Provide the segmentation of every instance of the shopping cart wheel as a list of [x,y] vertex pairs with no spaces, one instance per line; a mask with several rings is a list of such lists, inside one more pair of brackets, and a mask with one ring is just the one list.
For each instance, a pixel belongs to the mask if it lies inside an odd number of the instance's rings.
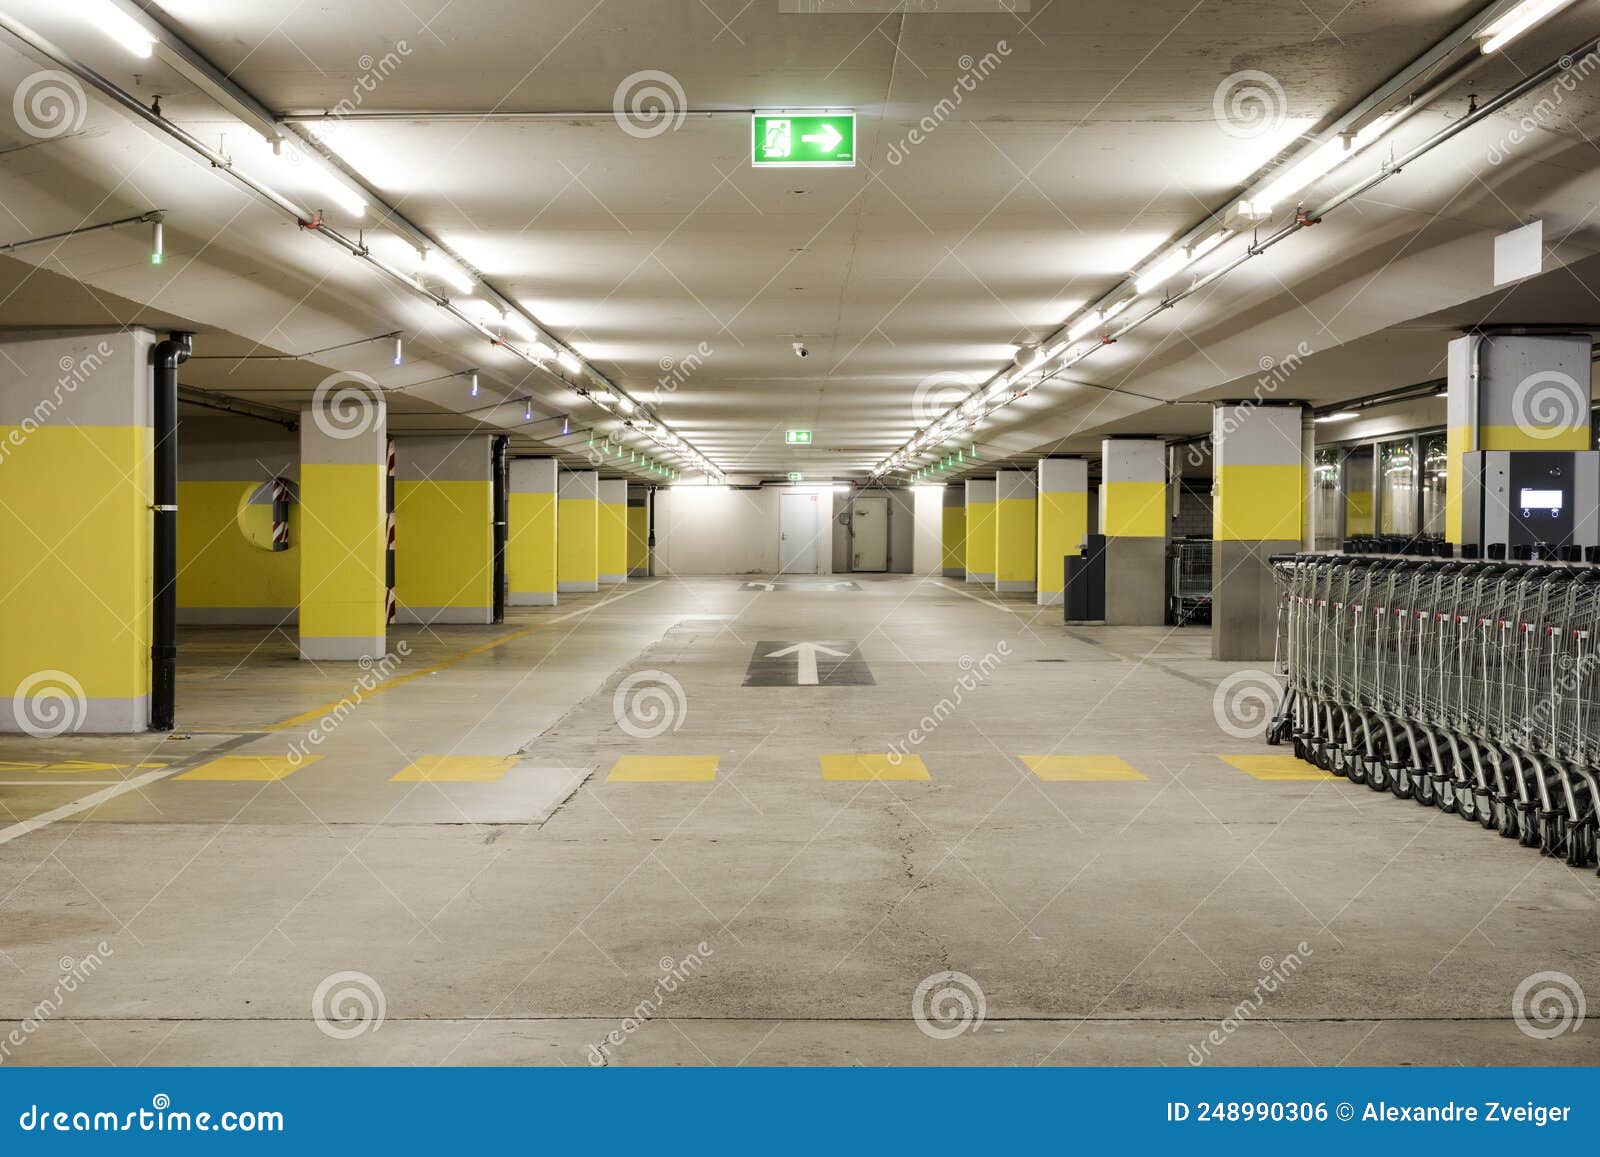
[[1392,770],[1386,762],[1381,759],[1375,759],[1364,760],[1364,778],[1370,789],[1376,792],[1380,792],[1387,789],[1392,780]]
[[1520,814],[1520,830],[1509,833],[1501,832],[1508,837],[1519,836],[1520,846],[1531,848],[1541,847],[1540,823],[1538,809],[1533,805],[1518,805],[1517,809]]
[[1412,798],[1421,806],[1430,806],[1436,804],[1436,781],[1433,775],[1425,771],[1419,771],[1414,777],[1414,789]]
[[1304,738],[1297,734],[1292,740],[1293,752],[1295,758],[1302,761],[1309,762],[1309,753]]
[[1566,814],[1561,811],[1540,812],[1541,825],[1539,846],[1541,855],[1551,857],[1567,855],[1568,831]]
[[1477,797],[1474,791],[1465,789],[1455,791],[1458,813],[1464,821],[1472,822],[1477,819]]
[[1332,744],[1320,741],[1316,741],[1311,748],[1310,755],[1311,762],[1316,766],[1325,771],[1333,772]]
[[1588,867],[1596,862],[1596,818],[1592,815],[1582,821],[1574,828],[1569,845],[1569,863],[1578,868]]
[[1446,813],[1454,813],[1459,805],[1454,783],[1446,774],[1435,774],[1432,778],[1434,782],[1434,803],[1442,811]]
[[1362,758],[1352,749],[1341,745],[1333,745],[1332,749],[1334,764],[1329,770],[1335,774],[1344,776],[1354,783],[1364,783],[1366,772]]
[[1414,780],[1412,772],[1408,767],[1400,766],[1394,770],[1391,786],[1391,792],[1397,799],[1411,799],[1415,792]]
[[1494,829],[1500,826],[1500,821],[1496,813],[1494,797],[1490,790],[1482,788],[1474,788],[1474,795],[1476,806],[1476,816],[1481,825],[1487,829]]

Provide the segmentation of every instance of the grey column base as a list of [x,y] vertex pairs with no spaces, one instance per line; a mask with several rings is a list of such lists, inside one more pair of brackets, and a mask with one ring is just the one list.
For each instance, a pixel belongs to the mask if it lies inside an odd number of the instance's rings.
[[944,577],[962,580],[966,578],[967,572],[964,567],[944,567],[942,573]]
[[1271,660],[1274,651],[1279,596],[1268,558],[1274,554],[1295,553],[1301,549],[1300,540],[1218,541],[1213,544],[1212,655],[1217,660],[1256,662]]
[[299,641],[299,652],[301,660],[314,661],[358,661],[362,659],[377,660],[385,655],[387,648],[385,635],[370,637],[310,637],[302,635]]
[[628,578],[641,578],[650,577],[649,567],[636,567],[628,570]]
[[56,700],[45,697],[25,702],[20,707],[10,695],[0,700],[0,733],[23,733],[53,739],[48,733],[63,725],[60,735],[123,734],[148,731],[150,724],[150,700],[148,695],[130,697],[108,697]]
[[558,581],[558,593],[595,593],[598,589],[598,581]]
[[424,625],[485,625],[493,622],[493,610],[489,607],[413,607],[400,604],[397,609],[396,618],[397,623]]
[[1039,590],[1036,597],[1036,605],[1043,606],[1059,606],[1064,604],[1064,591],[1058,591],[1048,592]]
[[992,585],[994,581],[994,576],[992,572],[988,573],[978,572],[969,570],[965,572],[965,581],[969,583],[977,583],[985,585]]
[[298,623],[298,607],[195,607],[179,608],[176,619],[180,625],[293,625]]
[[1038,587],[1035,580],[1003,580],[995,583],[997,593],[1034,593]]
[[614,573],[606,574],[602,573],[599,580],[603,584],[617,585],[624,584],[627,582],[627,575]]
[[507,604],[513,606],[557,606],[557,594],[553,592],[509,592],[507,596]]
[[1108,537],[1105,544],[1106,580],[1105,605],[1105,622],[1109,625],[1163,625],[1166,617],[1166,538]]

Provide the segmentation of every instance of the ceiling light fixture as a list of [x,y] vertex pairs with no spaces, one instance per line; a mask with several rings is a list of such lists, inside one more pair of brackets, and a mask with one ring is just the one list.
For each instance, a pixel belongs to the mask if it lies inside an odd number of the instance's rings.
[[1136,291],[1141,294],[1160,287],[1173,276],[1208,253],[1232,235],[1230,230],[1222,229],[1186,247],[1174,248],[1137,276],[1135,283]]
[[1481,52],[1486,55],[1498,50],[1530,28],[1569,6],[1574,0],[1524,0],[1524,2],[1511,10],[1477,34],[1482,39]]
[[559,364],[569,372],[575,374],[579,374],[584,370],[583,362],[571,351],[563,348],[556,351],[556,358]]
[[397,334],[394,343],[394,349],[392,359],[392,364],[399,367],[403,362],[403,338]]
[[364,216],[368,201],[329,169],[325,161],[283,141],[273,143],[274,152],[281,164],[300,167],[318,189],[332,199],[337,206],[354,216]]
[[1347,421],[1359,417],[1359,413],[1355,411],[1340,411],[1316,416],[1314,420],[1318,424]]
[[1279,203],[1295,195],[1378,140],[1396,122],[1397,112],[1391,111],[1379,116],[1354,134],[1342,134],[1315,149],[1303,160],[1289,165],[1285,172],[1259,193],[1242,203],[1248,206],[1249,216],[1260,217],[1270,214]]
[[470,385],[469,396],[476,399],[479,395],[479,376],[478,371],[474,370],[470,372]]
[[93,23],[105,35],[139,58],[146,59],[151,57],[155,41],[137,21],[108,0],[80,0],[82,15]]
[[427,274],[444,282],[464,295],[470,295],[476,286],[474,279],[447,257],[435,250],[430,249],[422,251],[422,267]]

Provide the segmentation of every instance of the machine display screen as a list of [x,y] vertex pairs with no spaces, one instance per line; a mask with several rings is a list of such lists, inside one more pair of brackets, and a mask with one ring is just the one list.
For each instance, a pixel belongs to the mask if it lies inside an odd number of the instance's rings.
[[1541,511],[1558,512],[1565,506],[1563,490],[1521,488],[1519,507],[1525,512]]

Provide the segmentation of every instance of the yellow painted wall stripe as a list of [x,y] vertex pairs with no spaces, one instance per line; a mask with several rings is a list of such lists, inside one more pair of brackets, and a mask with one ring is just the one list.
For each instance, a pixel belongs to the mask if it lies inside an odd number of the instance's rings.
[[1167,485],[1160,481],[1101,482],[1106,517],[1100,532],[1109,537],[1144,538],[1164,538],[1167,531]]
[[1217,493],[1214,506],[1214,538],[1227,541],[1300,540],[1304,500],[1303,471],[1297,463],[1288,465],[1223,465],[1217,473]]
[[995,503],[969,502],[966,506],[966,570],[971,573],[992,574],[995,569],[996,532],[995,527]]
[[492,490],[490,481],[400,481],[396,482],[396,598],[402,606],[488,608],[493,602]]
[[626,576],[628,569],[628,508],[625,503],[600,503],[598,510],[599,529],[598,550],[598,574]]
[[509,591],[527,593],[555,593],[557,589],[557,500],[554,493],[513,493],[508,496],[508,537],[506,551],[506,565]]
[[276,552],[251,544],[239,526],[240,515],[264,521],[263,539],[270,539],[271,505],[243,506],[249,496],[261,487],[262,479],[179,483],[178,545],[178,600],[180,607],[294,607],[298,602],[300,573],[300,513],[298,503],[289,504],[290,549]]
[[599,503],[593,499],[558,499],[558,580],[562,583],[593,583],[598,581],[599,567]]
[[64,671],[79,683],[88,698],[133,698],[149,693],[152,578],[151,456],[153,435],[147,426],[64,426],[0,427],[0,642],[0,691],[9,697],[24,679],[40,671]]
[[648,570],[649,562],[648,536],[649,532],[649,511],[647,506],[631,505],[627,507],[627,560],[629,572],[642,574]]
[[301,490],[301,602],[299,625],[302,637],[376,637],[386,633],[386,557],[387,547],[384,468],[377,464],[303,464]]
[[1032,498],[1007,498],[997,501],[995,516],[995,582],[1035,582],[1037,575],[1037,501]]
[[1063,557],[1078,554],[1088,532],[1088,495],[1086,491],[1040,491],[1037,504],[1038,530],[1037,590],[1051,594],[1063,590]]
[[942,510],[942,569],[965,570],[967,565],[966,536],[966,508],[962,506],[944,506]]

